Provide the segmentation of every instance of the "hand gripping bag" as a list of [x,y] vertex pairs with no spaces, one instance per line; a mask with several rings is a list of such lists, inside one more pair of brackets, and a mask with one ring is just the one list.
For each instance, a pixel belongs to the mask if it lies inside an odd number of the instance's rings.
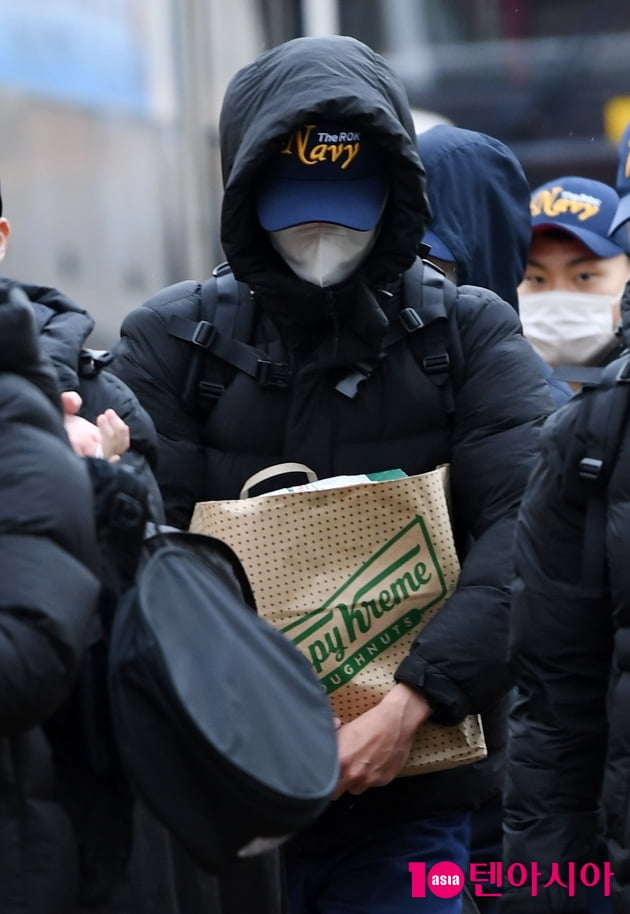
[[253,594],[241,564],[229,546],[210,537],[174,531],[149,538],[136,582],[118,605],[111,634],[109,668],[111,710],[121,762],[134,791],[177,838],[199,864],[211,873],[219,871],[235,859],[267,850],[315,820],[327,804],[338,778],[337,743],[333,715],[328,701],[309,664],[288,639],[256,614]]

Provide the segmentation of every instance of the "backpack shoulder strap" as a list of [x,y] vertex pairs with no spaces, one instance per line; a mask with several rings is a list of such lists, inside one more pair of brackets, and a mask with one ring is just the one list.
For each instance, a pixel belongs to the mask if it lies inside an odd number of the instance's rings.
[[422,322],[419,334],[412,330],[411,344],[421,367],[432,383],[443,391],[447,412],[452,415],[454,408],[453,381],[457,367],[454,363],[454,353],[450,338],[448,314],[457,294],[456,286],[446,278],[444,273],[428,261],[417,260],[404,277],[404,293],[406,306],[401,313],[402,322],[412,328],[414,317]]
[[409,335],[411,348],[421,368],[431,382],[442,391],[446,410],[449,415],[453,414],[455,408],[453,386],[455,375],[459,376],[459,367],[455,361],[457,357],[450,335],[449,313],[457,295],[456,285],[450,282],[442,271],[429,262],[418,258],[403,277],[403,299],[405,306],[399,314],[397,339]]
[[405,338],[409,338],[414,355],[423,371],[434,385],[442,389],[448,414],[454,413],[453,372],[458,367],[452,358],[448,314],[457,294],[456,287],[448,280],[443,272],[428,262],[417,258],[403,276],[403,307],[397,315],[397,320],[391,324],[385,336],[382,352],[372,360],[359,363],[336,385],[336,389],[348,397],[354,397],[360,384],[375,370],[380,360],[386,356],[388,349]]
[[584,386],[573,438],[574,444],[568,456],[566,473],[563,482],[563,493],[573,499],[580,496],[587,499],[582,562],[582,582],[589,593],[601,593],[605,579],[605,524],[608,484],[614,468],[621,440],[627,423],[630,404],[630,356],[602,368],[598,380]]
[[168,334],[191,343],[195,347],[182,394],[182,401],[187,411],[206,414],[223,392],[237,370],[254,377],[262,387],[287,387],[290,379],[289,365],[270,361],[266,355],[247,342],[253,335],[256,316],[256,310],[253,293],[246,284],[237,281],[227,263],[222,263],[214,269],[211,277],[201,284],[199,291],[199,321],[193,321],[176,314],[169,317]]

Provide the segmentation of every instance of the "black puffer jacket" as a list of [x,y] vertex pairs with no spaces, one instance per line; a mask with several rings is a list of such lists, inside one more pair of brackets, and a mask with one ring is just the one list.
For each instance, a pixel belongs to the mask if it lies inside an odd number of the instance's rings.
[[72,454],[65,434],[53,377],[36,366],[37,352],[35,330],[29,310],[0,303],[0,611],[0,911],[15,914],[74,914],[77,884],[75,843],[68,817],[55,800],[53,770],[49,746],[39,726],[63,703],[69,692],[91,630],[100,590],[91,487],[84,461]]
[[587,910],[580,888],[580,866],[591,861],[601,862],[598,855],[598,822],[601,790],[607,818],[607,850],[603,853],[615,872],[614,913],[625,914],[630,910],[630,727],[627,704],[630,687],[630,425],[627,421],[608,488],[604,527],[609,584],[602,594],[585,587],[581,577],[588,486],[572,484],[570,490],[563,485],[565,463],[572,462],[584,437],[577,424],[588,392],[577,396],[547,423],[543,434],[542,452],[525,494],[518,521],[516,547],[518,577],[512,613],[510,654],[520,696],[514,710],[509,744],[505,831],[505,863],[537,861],[542,872],[541,885],[549,879],[550,865],[555,861],[566,875],[570,863],[576,866],[577,895],[571,899],[564,887],[554,884],[532,899],[529,882],[519,891],[506,892],[501,911],[525,914],[544,912],[582,912]]
[[[190,282],[165,290],[125,320],[113,368],[133,388],[155,422],[160,438],[159,478],[170,522],[187,526],[196,500],[238,497],[243,482],[258,469],[290,459],[311,465],[320,477],[401,468],[413,475],[450,461],[458,540],[469,546],[457,592],[425,630],[398,672],[399,678],[422,688],[437,711],[435,720],[455,723],[469,713],[488,709],[509,686],[505,657],[511,569],[510,548],[514,519],[537,442],[537,428],[552,406],[513,309],[489,292],[471,287],[460,288],[449,314],[450,332],[462,350],[457,360],[463,364],[452,429],[442,395],[421,369],[406,339],[396,342],[352,400],[335,390],[336,382],[359,361],[379,354],[388,328],[402,308],[401,274],[411,266],[427,214],[413,125],[402,84],[381,58],[352,38],[333,37],[315,40],[298,39],[264,55],[237,75],[227,90],[220,124],[225,192],[222,214],[222,235],[225,252],[237,278],[251,286],[259,313],[251,339],[275,361],[290,362],[294,375],[289,389],[263,389],[249,376],[237,372],[204,423],[182,411],[181,395],[190,359],[189,344],[168,335],[169,317],[175,313],[196,320],[199,314],[199,285]],[[258,170],[298,125],[314,117],[370,131],[391,157],[390,192],[379,237],[361,270],[339,286],[322,289],[297,279],[282,262],[257,223],[254,206]],[[458,792],[457,771],[395,781],[391,786],[338,801],[323,818],[329,842],[334,832],[342,839],[343,824],[403,817],[475,804],[483,798],[473,784]]]
[[78,391],[83,401],[79,414],[91,423],[108,408],[113,408],[130,428],[131,447],[121,458],[121,463],[140,476],[149,491],[153,518],[157,522],[163,521],[163,508],[153,472],[157,462],[157,439],[152,421],[131,390],[115,375],[101,366],[99,359],[83,348],[95,322],[86,311],[56,289],[16,282],[12,279],[0,278],[0,296],[15,285],[26,294],[33,306],[42,355],[52,363],[58,378],[60,391]]

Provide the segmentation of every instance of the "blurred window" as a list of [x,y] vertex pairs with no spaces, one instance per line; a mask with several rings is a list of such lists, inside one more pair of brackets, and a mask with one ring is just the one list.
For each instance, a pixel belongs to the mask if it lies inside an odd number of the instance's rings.
[[[470,42],[504,38],[535,38],[564,37],[601,32],[630,31],[630,4],[616,0],[600,0],[596,4],[591,0],[344,0],[339,4],[342,33],[354,35],[374,47],[386,51],[392,48],[392,37],[402,32],[399,26],[401,20],[412,30],[406,33],[409,41],[422,32],[432,43]],[[366,4],[370,5],[370,16],[366,15]]]

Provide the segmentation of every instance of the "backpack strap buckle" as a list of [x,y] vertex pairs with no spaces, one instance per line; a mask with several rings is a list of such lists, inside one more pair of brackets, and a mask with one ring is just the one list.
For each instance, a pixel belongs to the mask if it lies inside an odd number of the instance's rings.
[[595,483],[599,480],[603,466],[603,460],[598,458],[589,457],[585,457],[580,460],[579,467],[579,476],[586,482]]
[[437,375],[441,373],[448,373],[450,368],[450,359],[447,352],[443,352],[432,355],[426,356],[423,359],[423,369],[427,375]]
[[411,307],[406,307],[400,311],[398,317],[401,324],[407,333],[411,333],[423,327],[424,323],[416,310]]
[[198,398],[206,405],[212,405],[220,398],[226,388],[223,384],[206,381],[201,381],[198,386],[197,391]]
[[258,358],[255,378],[258,384],[263,387],[280,388],[285,388],[289,386],[290,381],[292,374],[291,370],[286,363],[274,362]]
[[193,344],[203,349],[208,349],[211,345],[217,330],[214,325],[205,320],[201,320],[197,324],[194,329],[191,340]]
[[105,367],[113,361],[113,354],[108,350],[83,349],[80,353],[79,358],[79,375],[82,377],[93,377],[99,373]]

